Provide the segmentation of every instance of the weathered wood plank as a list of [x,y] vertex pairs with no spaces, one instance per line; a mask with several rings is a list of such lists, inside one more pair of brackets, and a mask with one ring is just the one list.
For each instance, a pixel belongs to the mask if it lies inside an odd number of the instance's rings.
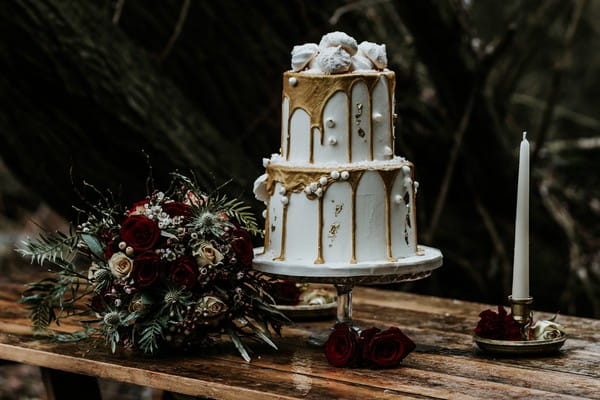
[[[493,358],[477,351],[473,345],[471,334],[479,312],[489,306],[480,304],[365,288],[356,288],[354,301],[356,322],[360,327],[397,325],[417,342],[417,349],[398,368],[385,370],[332,368],[327,362],[322,349],[309,346],[305,341],[315,329],[326,330],[331,327],[332,321],[303,322],[284,329],[284,337],[278,340],[280,350],[276,352],[264,345],[253,345],[254,359],[250,365],[242,362],[231,345],[223,343],[213,352],[195,356],[191,355],[152,359],[129,354],[111,355],[103,348],[93,348],[90,342],[75,344],[58,344],[32,337],[26,309],[14,303],[23,287],[19,285],[0,283],[0,358],[92,376],[108,378],[194,396],[229,399],[282,398],[342,398],[349,399],[370,398],[482,398],[493,399],[516,398],[600,398],[600,370],[598,366],[600,321],[560,316],[571,335],[562,352],[554,356],[538,358]],[[70,331],[80,328],[75,320],[67,320],[61,325],[60,330]]]

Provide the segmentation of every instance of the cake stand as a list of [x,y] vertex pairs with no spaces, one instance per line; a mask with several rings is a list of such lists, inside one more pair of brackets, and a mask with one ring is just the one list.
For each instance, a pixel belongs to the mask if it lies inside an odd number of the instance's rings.
[[[320,264],[318,265],[292,261],[273,261],[271,254],[261,254],[264,248],[256,248],[253,263],[253,269],[273,277],[284,279],[301,283],[324,283],[334,285],[337,291],[337,313],[336,322],[352,325],[352,290],[355,285],[367,285],[386,284],[413,281],[425,278],[431,275],[432,271],[441,266],[443,260],[442,253],[437,249],[424,246],[418,246],[418,251],[416,255],[394,261],[346,263]],[[328,336],[328,332],[311,336],[309,342],[316,345],[323,345]]]

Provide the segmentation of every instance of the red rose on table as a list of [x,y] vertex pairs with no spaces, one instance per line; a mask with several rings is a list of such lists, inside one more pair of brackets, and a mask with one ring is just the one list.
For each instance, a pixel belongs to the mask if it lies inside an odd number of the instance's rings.
[[171,217],[181,216],[185,218],[189,218],[191,216],[192,210],[191,206],[186,204],[182,202],[172,201],[162,205],[162,210],[166,213]]
[[518,323],[513,319],[512,315],[508,315],[506,311],[502,305],[498,305],[498,313],[491,310],[485,310],[479,314],[480,320],[475,329],[475,333],[478,337],[500,340],[522,340],[521,329]]
[[378,367],[394,367],[411,352],[414,350],[415,346],[414,342],[404,334],[396,327],[391,327],[384,331],[381,331],[377,328],[370,328],[361,332],[360,336],[361,350],[363,361]]
[[132,274],[136,287],[147,287],[152,285],[159,278],[163,264],[159,256],[153,252],[149,251],[139,255],[134,259],[133,272]]
[[188,289],[194,287],[197,281],[197,265],[194,259],[190,257],[185,256],[178,259],[170,265],[169,277],[173,282],[179,286],[184,286]]
[[160,238],[160,230],[156,222],[142,215],[133,215],[126,218],[122,223],[120,235],[123,241],[126,242],[127,246],[131,246],[136,252],[141,252],[153,248]]
[[325,354],[330,364],[336,367],[353,366],[360,360],[359,341],[359,337],[356,331],[348,325],[343,323],[337,323],[335,326],[333,331],[325,344]]
[[253,250],[253,246],[249,232],[241,228],[238,228],[233,231],[234,238],[231,244],[232,248],[236,255],[241,265],[247,267],[251,267],[254,253]]
[[271,283],[269,293],[275,300],[276,304],[281,305],[295,305],[299,303],[300,299],[300,290],[295,283],[290,281],[284,280],[277,280],[272,282]]

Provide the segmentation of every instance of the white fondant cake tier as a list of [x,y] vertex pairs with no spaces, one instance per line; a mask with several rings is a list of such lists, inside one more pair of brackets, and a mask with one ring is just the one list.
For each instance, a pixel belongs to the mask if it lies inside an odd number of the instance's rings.
[[265,233],[265,254],[276,260],[300,261],[318,264],[341,263],[349,264],[381,260],[392,261],[416,254],[416,238],[414,206],[414,183],[412,179],[412,164],[399,157],[386,162],[365,162],[328,167],[314,165],[302,167],[295,163],[277,162],[269,163],[264,180],[262,197],[266,199],[267,207]]
[[281,141],[282,156],[288,161],[306,162],[310,163],[331,162],[349,163],[359,161],[388,160],[392,158],[394,153],[393,105],[395,80],[393,72],[387,70],[382,72],[349,73],[336,75],[318,75],[289,72],[284,73],[283,87]]

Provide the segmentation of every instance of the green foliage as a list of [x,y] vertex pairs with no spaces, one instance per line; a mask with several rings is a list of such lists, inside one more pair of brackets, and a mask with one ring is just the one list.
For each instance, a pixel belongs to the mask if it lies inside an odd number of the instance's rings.
[[18,302],[24,304],[30,311],[30,318],[33,324],[34,328],[44,330],[53,322],[60,324],[60,319],[66,317],[77,314],[80,315],[87,315],[90,311],[78,312],[76,308],[76,302],[90,292],[87,289],[80,293],[81,282],[78,276],[59,275],[59,278],[45,278],[40,281],[26,284],[29,287],[23,292],[23,296]]
[[157,351],[159,347],[159,343],[164,337],[164,330],[167,324],[167,317],[160,317],[153,320],[144,325],[141,331],[138,341],[139,346],[142,351],[147,354],[153,354]]
[[29,239],[23,242],[24,247],[16,250],[22,255],[30,258],[32,263],[36,263],[41,265],[47,260],[54,262],[59,259],[63,259],[70,255],[77,246],[81,236],[71,230],[68,234],[59,231],[40,234],[36,239]]

